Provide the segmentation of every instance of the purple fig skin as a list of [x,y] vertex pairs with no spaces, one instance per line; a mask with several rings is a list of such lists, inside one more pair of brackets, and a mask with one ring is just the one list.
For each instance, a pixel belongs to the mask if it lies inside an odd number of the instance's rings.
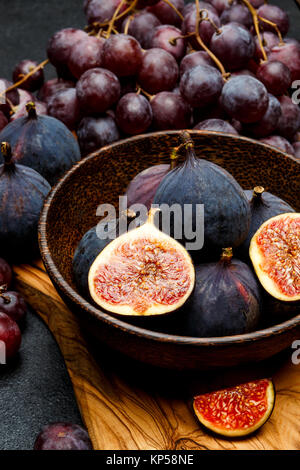
[[34,446],[34,450],[92,450],[93,448],[89,437],[87,431],[77,424],[66,423],[62,422],[60,423],[55,423],[45,426],[37,437]]
[[149,211],[157,189],[165,175],[167,174],[170,169],[170,165],[166,164],[160,164],[148,168],[136,175],[129,185],[125,194],[128,198],[127,203],[129,209],[133,204],[144,204]]

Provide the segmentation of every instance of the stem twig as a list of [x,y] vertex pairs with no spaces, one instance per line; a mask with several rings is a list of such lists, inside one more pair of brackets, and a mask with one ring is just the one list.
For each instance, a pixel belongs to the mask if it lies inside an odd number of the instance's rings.
[[29,77],[33,75],[39,70],[49,63],[49,59],[47,59],[37,66],[26,75],[20,80],[9,87],[3,92],[0,94],[0,98],[6,94],[8,92],[13,90],[18,87],[26,81]]
[[257,11],[249,1],[250,0],[241,0],[247,7],[249,10],[252,16],[254,24],[254,26],[257,36],[259,43],[260,48],[263,56],[263,60],[267,62],[268,59],[263,43],[260,32],[259,25],[259,19]]

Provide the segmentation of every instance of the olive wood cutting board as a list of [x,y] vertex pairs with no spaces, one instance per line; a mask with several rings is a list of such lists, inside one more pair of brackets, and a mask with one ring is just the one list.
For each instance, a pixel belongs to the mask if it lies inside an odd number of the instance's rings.
[[[75,317],[62,301],[52,284],[40,260],[30,265],[23,265],[14,267],[16,287],[25,297],[27,301],[46,323],[53,334],[62,352],[74,389],[80,411],[93,443],[94,449],[105,450],[254,450],[300,450],[300,365],[293,365],[291,359],[293,349],[266,362],[234,369],[184,374],[159,370],[127,359],[86,337],[81,330]],[[222,388],[263,377],[273,377],[277,393],[275,406],[272,416],[262,429],[250,438],[232,440],[224,439],[208,434],[197,422],[192,412],[191,401],[193,396],[203,392]]]

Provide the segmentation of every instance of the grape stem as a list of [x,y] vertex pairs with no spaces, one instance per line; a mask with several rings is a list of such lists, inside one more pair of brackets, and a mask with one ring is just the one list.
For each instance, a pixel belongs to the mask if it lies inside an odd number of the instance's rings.
[[184,17],[179,10],[175,7],[170,0],[161,0],[165,3],[171,7],[176,13],[183,22],[184,18]]
[[275,29],[279,39],[279,46],[282,46],[286,43],[284,43],[282,35],[276,23],[272,22],[271,21],[264,18],[260,16],[259,15],[259,19],[263,22],[270,25]]
[[139,94],[141,93],[145,95],[149,100],[150,102],[152,98],[153,100],[154,95],[152,95],[148,93],[139,86],[138,85],[137,92],[135,93]]
[[118,15],[118,14],[120,11],[120,10],[125,3],[127,3],[127,0],[121,0],[114,12],[114,13],[110,21],[108,26],[107,33],[106,37],[109,38],[113,30],[114,24]]
[[127,36],[129,28],[130,24],[133,19],[133,15],[130,15],[127,20],[124,28],[124,34],[126,34]]
[[[119,11],[121,7],[120,3],[114,13],[114,22],[117,21],[125,16],[133,10],[134,10],[138,2],[138,0],[133,0],[126,10],[119,14],[117,14],[116,13],[117,9],[119,13]],[[98,23],[96,22],[94,23],[90,26],[96,27],[100,27],[109,26],[113,18],[110,20],[102,23]],[[124,3],[126,2],[121,2]]]
[[255,30],[256,32],[259,43],[260,48],[263,56],[263,61],[268,61],[268,58],[265,50],[260,32],[259,25],[259,17],[257,11],[249,1],[250,0],[239,0],[244,3],[250,12],[252,16]]
[[203,22],[203,19],[200,12],[199,4],[199,0],[196,0],[196,22],[195,33],[196,39],[200,46],[206,51],[217,66],[222,74],[224,80],[226,81],[230,77],[230,73],[227,73],[222,63],[221,62],[205,44],[202,39],[199,33],[199,25],[202,20]]
[[33,75],[39,70],[43,68],[49,63],[49,59],[47,59],[34,68],[20,80],[9,87],[3,92],[0,94],[0,98],[6,94],[8,92],[13,90],[18,87],[22,84],[30,77]]

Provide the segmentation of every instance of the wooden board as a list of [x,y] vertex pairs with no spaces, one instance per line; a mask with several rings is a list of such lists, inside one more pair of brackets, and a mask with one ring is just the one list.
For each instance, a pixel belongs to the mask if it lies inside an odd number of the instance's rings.
[[[81,331],[76,319],[58,295],[45,271],[41,260],[31,265],[23,265],[14,268],[17,287],[23,294],[28,302],[44,320],[56,339],[64,357],[73,385],[78,404],[95,449],[106,450],[154,450],[186,449],[191,450],[222,450],[226,449],[253,450],[300,450],[299,430],[300,414],[300,366],[293,365],[291,359],[293,349],[265,363],[250,365],[241,369],[214,371],[206,373],[181,374],[157,370],[122,357],[85,337]],[[273,377],[277,393],[275,408],[271,418],[257,434],[246,440],[228,440],[217,438],[208,434],[199,426],[192,413],[190,403],[193,395],[258,378]]]

